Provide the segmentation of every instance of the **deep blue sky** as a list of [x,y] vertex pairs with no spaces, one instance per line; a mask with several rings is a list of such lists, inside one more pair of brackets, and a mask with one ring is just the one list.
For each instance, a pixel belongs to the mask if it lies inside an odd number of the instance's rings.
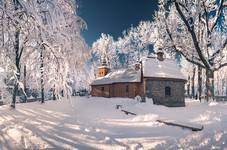
[[121,36],[123,30],[125,30],[132,26],[130,25],[136,26],[141,20],[145,21],[148,20],[152,20],[152,16],[154,15],[154,11],[158,9],[158,0],[77,0],[77,4],[79,5],[79,9],[78,13],[86,22],[88,26],[87,30],[83,32],[83,35],[85,39],[90,46],[99,37],[101,33],[104,33],[112,35],[115,39],[120,36]]

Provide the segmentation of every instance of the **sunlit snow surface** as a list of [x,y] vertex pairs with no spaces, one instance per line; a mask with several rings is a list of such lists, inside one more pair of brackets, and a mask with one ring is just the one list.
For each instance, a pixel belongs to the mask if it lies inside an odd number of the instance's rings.
[[[112,99],[98,98],[75,97],[71,100],[53,101],[48,101],[43,105],[37,102],[26,104],[18,104],[16,110],[11,110],[8,105],[0,107],[0,150],[17,149],[80,149],[84,150],[97,149],[165,149],[167,148],[172,149],[224,149],[227,145],[227,103],[200,103],[196,101],[186,101],[186,107],[178,108],[169,108],[162,106],[153,106],[150,100],[146,103],[139,103],[133,99],[111,98]],[[156,122],[157,119],[164,119],[162,120],[196,123],[204,125],[204,129],[200,132],[195,132],[177,127],[169,126]],[[128,116],[116,108],[117,103],[123,105],[123,109],[131,111],[137,114],[137,116]]]

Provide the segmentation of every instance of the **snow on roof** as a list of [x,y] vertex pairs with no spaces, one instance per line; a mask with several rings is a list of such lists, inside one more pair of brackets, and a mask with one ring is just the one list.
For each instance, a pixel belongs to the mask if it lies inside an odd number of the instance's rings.
[[143,76],[145,77],[149,77],[166,78],[181,79],[186,80],[185,76],[181,73],[179,65],[177,64],[175,60],[171,59],[164,59],[164,61],[160,61],[154,58],[142,58],[143,68]]
[[[164,59],[164,61],[159,61],[158,59],[154,58],[142,58],[143,70],[143,76],[146,77],[164,78],[171,79],[176,79],[187,80],[183,74],[181,73],[179,65],[177,64],[175,60],[169,59]],[[125,69],[121,69],[114,71],[110,72],[110,73],[103,77],[100,77],[95,80],[90,84],[92,85],[100,85],[116,83],[133,82],[140,82],[141,78],[141,74],[140,70],[136,71],[133,67],[131,68]]]
[[92,85],[98,85],[109,84],[116,83],[133,82],[140,82],[141,78],[141,74],[140,70],[137,71],[133,68],[130,68],[126,69],[121,69],[114,71],[110,72],[110,73],[103,77],[100,77],[95,80],[90,84]]
[[109,68],[106,66],[99,66],[101,67],[97,67],[100,68]]

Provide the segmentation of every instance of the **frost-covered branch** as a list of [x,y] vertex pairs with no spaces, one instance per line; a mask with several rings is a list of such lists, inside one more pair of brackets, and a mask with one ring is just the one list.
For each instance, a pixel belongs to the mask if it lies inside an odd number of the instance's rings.
[[194,44],[194,45],[199,57],[200,57],[201,60],[204,64],[206,68],[211,68],[211,67],[207,61],[204,57],[199,46],[199,41],[198,43],[197,37],[194,31],[194,27],[193,23],[191,26],[189,23],[186,19],[185,15],[184,15],[179,6],[178,2],[175,2],[175,5],[178,12],[181,18],[185,24],[190,34],[191,34],[192,40]]
[[221,17],[221,13],[223,9],[225,6],[223,5],[225,0],[220,0],[218,5],[219,5],[214,19],[213,23],[212,23],[210,31],[212,32],[216,26],[220,17]]

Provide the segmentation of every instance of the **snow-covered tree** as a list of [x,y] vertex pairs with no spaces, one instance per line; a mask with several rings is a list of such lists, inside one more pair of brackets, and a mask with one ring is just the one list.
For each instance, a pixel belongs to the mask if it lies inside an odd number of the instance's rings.
[[32,75],[33,77],[37,77],[41,79],[41,89],[44,88],[44,82],[48,88],[54,88],[57,94],[64,89],[65,95],[69,95],[70,88],[69,83],[71,80],[72,72],[82,70],[85,58],[88,56],[88,49],[83,39],[80,34],[80,30],[86,26],[82,19],[76,15],[76,3],[72,0],[58,0],[54,1],[42,0],[25,0],[9,0],[1,2],[2,19],[1,17],[2,25],[2,36],[4,39],[2,42],[1,53],[8,59],[7,64],[12,71],[15,82],[12,106],[13,108],[15,105],[16,97],[19,84],[20,86],[21,64],[23,63],[29,66],[32,73],[41,75]]
[[118,38],[117,44],[116,44],[118,49],[122,51],[121,52],[125,54],[125,59],[126,65],[128,65],[134,63],[138,60],[144,55],[147,55],[149,51],[149,45],[153,44],[154,43],[153,32],[152,23],[148,21],[141,21],[138,26],[134,27],[131,27],[123,32],[123,36]]
[[173,52],[177,52],[184,56],[186,60],[205,69],[207,73],[207,84],[208,89],[207,94],[213,96],[213,82],[214,72],[227,65],[227,60],[223,56],[224,51],[227,44],[227,33],[226,18],[227,4],[226,0],[220,0],[216,1],[212,0],[203,0],[199,1],[195,0],[190,1],[186,0],[182,0],[170,1],[160,0],[160,8],[155,17],[154,28],[158,29],[159,38],[163,38],[165,49]]
[[115,42],[113,38],[113,37],[107,34],[102,33],[100,38],[92,44],[92,52],[94,56],[98,58],[99,61],[103,61],[101,60],[105,59],[110,67],[113,68],[117,67],[118,59],[117,51]]
[[221,96],[226,96],[227,94],[227,67],[224,67],[219,70],[220,71],[215,72],[214,76],[215,80],[214,82],[215,90],[216,95]]
[[14,107],[14,106],[16,99],[17,92],[20,86],[22,88],[20,80],[21,64],[22,60],[22,56],[27,46],[29,33],[32,31],[29,27],[30,26],[26,12],[24,11],[22,5],[18,2],[20,1],[15,0],[13,1],[9,0],[7,1],[1,1],[1,9],[0,7],[1,15],[1,51],[3,58],[4,56],[3,62],[5,70],[9,73],[8,76],[9,79],[14,86],[13,91],[13,102],[12,106]]

